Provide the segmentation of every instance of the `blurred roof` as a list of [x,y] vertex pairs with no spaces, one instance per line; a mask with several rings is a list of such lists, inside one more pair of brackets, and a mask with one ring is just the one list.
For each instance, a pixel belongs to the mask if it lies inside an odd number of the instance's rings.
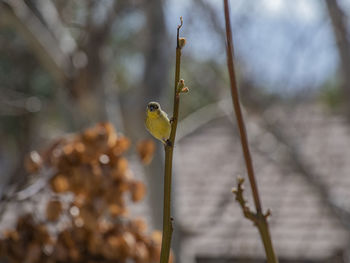
[[[350,133],[344,119],[338,116],[329,115],[318,106],[312,105],[301,105],[290,109],[277,107],[263,114],[264,120],[252,115],[247,116],[247,127],[258,184],[264,208],[273,210],[270,219],[271,233],[279,258],[314,260],[329,258],[348,247],[349,233],[334,212],[333,200],[349,201],[350,171]],[[231,191],[236,185],[236,177],[240,175],[245,177],[245,170],[238,133],[233,122],[226,117],[221,117],[207,123],[179,141],[176,151],[176,174],[175,178],[176,218],[187,237],[182,243],[184,262],[188,262],[190,258],[199,257],[235,257],[264,258],[264,250],[257,230],[250,221],[244,218],[242,212]],[[245,181],[245,198],[253,205],[248,180]],[[321,184],[313,184],[314,180]]]

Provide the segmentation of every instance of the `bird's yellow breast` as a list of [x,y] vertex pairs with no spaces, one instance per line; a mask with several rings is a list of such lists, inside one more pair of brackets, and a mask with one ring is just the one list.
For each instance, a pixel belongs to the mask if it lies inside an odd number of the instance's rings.
[[147,114],[145,123],[146,127],[153,136],[158,139],[164,142],[168,139],[169,139],[171,130],[171,125],[169,120],[165,113],[161,111],[151,112],[148,111]]

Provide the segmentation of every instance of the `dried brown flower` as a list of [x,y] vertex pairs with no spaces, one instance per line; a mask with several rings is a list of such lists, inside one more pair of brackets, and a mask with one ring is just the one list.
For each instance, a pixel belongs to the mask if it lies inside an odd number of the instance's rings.
[[[6,231],[0,241],[0,254],[5,256],[9,262],[32,262],[49,263],[70,262],[74,263],[93,262],[93,258],[98,258],[100,263],[113,261],[122,262],[126,261],[151,263],[159,260],[160,246],[159,237],[150,236],[146,234],[147,225],[141,218],[133,219],[128,216],[127,198],[130,194],[132,201],[137,202],[144,198],[146,191],[145,185],[141,182],[132,179],[128,161],[123,155],[130,146],[130,141],[124,136],[118,135],[110,123],[101,123],[81,133],[58,140],[47,150],[42,152],[47,155],[41,157],[37,152],[30,154],[26,163],[28,171],[36,174],[44,165],[58,171],[48,182],[54,194],[55,198],[48,202],[46,208],[46,220],[42,221],[35,219],[29,214],[18,218],[16,229]],[[144,162],[149,162],[153,155],[154,147],[153,143],[146,142],[138,148]],[[57,233],[52,233],[47,230],[49,225],[57,224]],[[59,223],[66,217],[71,221],[64,227],[58,227]],[[63,201],[69,191],[73,196],[73,201]]]
[[152,161],[155,150],[155,144],[153,140],[148,139],[146,140],[140,141],[137,145],[137,151],[142,163],[146,165],[147,165]]

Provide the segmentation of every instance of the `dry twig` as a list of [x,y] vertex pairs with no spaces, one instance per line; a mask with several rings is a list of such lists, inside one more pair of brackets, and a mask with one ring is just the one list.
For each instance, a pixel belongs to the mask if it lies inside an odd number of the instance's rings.
[[[236,198],[236,200],[240,205],[242,209],[244,215],[247,219],[251,220],[254,224],[258,226],[259,222],[259,215],[256,213],[252,212],[248,205],[247,204],[246,200],[244,198],[243,191],[244,193],[244,188],[243,184],[244,182],[244,178],[239,177],[238,179],[237,177],[237,188],[235,188],[231,191],[235,194]],[[267,211],[263,216],[266,220],[271,213],[269,209]]]

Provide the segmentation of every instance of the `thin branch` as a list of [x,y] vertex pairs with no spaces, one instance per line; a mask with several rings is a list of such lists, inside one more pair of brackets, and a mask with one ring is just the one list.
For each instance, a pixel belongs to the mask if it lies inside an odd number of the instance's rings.
[[241,178],[238,182],[238,187],[235,192],[237,201],[239,202],[246,217],[254,222],[258,229],[265,248],[266,255],[268,263],[274,263],[278,261],[274,251],[267,221],[267,217],[269,216],[270,212],[263,214],[262,207],[256,182],[248,141],[246,130],[240,106],[238,91],[234,67],[233,54],[233,44],[228,0],[224,0],[224,8],[226,29],[227,49],[227,61],[229,74],[230,78],[232,99],[235,112],[240,135],[243,154],[250,183],[256,209],[256,213],[251,212],[246,203],[243,197],[243,190],[242,186],[243,182]]
[[234,109],[235,110],[238,126],[241,139],[242,148],[249,180],[252,188],[253,197],[257,212],[261,213],[262,211],[261,203],[258,190],[256,183],[252,161],[247,138],[246,130],[240,106],[239,99],[238,90],[236,82],[236,78],[235,74],[233,58],[233,45],[229,12],[228,0],[224,0],[225,6],[225,21],[226,25],[227,47],[227,62],[231,85],[231,91]]
[[180,81],[180,71],[181,53],[181,49],[183,46],[180,42],[179,33],[181,26],[182,28],[183,22],[182,17],[179,18],[181,22],[177,29],[176,61],[175,71],[174,96],[173,114],[171,132],[168,144],[164,146],[165,152],[165,161],[164,184],[164,193],[163,216],[163,234],[161,250],[160,263],[169,263],[169,258],[173,228],[172,224],[171,211],[171,192],[172,170],[173,152],[175,141],[176,132],[178,120],[178,116],[180,99],[180,91],[178,87],[182,83],[183,85],[183,80]]
[[[251,220],[254,224],[258,226],[259,224],[259,215],[256,213],[252,212],[250,208],[247,204],[247,202],[244,198],[243,192],[244,194],[244,188],[243,184],[244,182],[244,178],[239,177],[238,179],[237,177],[237,188],[235,188],[231,191],[235,194],[236,198],[236,200],[240,205],[242,209],[244,215],[247,219]],[[269,208],[265,214],[263,214],[263,217],[267,219],[271,214]]]
[[247,205],[243,195],[244,189],[243,185],[244,181],[244,179],[242,178],[238,178],[237,181],[237,188],[235,188],[231,191],[235,194],[236,198],[236,200],[240,205],[244,214],[245,217],[250,220],[256,225],[258,220],[256,214],[253,213]]

